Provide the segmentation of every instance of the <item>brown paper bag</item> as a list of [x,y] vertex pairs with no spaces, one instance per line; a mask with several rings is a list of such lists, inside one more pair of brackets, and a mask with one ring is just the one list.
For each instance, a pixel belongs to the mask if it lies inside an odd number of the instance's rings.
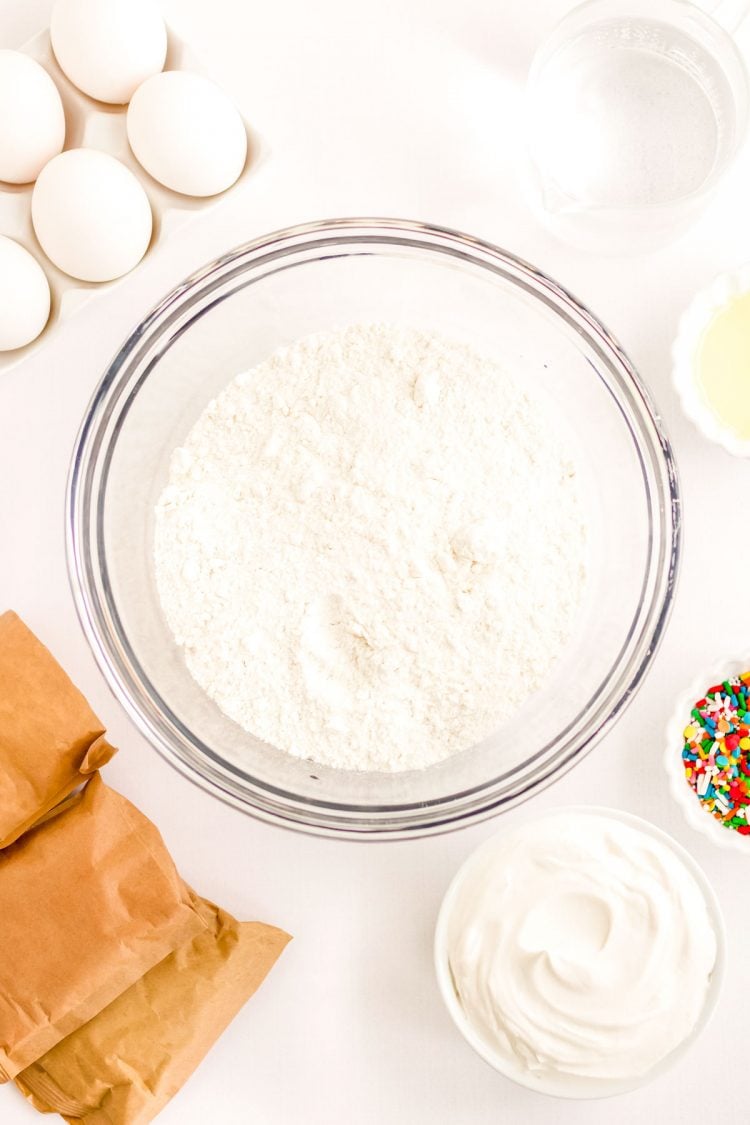
[[0,854],[0,1081],[10,1079],[92,1018],[164,958],[206,928],[154,825],[122,796],[105,786],[97,774],[77,797]]
[[14,612],[0,614],[0,848],[7,846],[113,756],[115,750],[104,738],[104,727],[54,658]]
[[177,1092],[242,1006],[259,986],[290,939],[283,931],[257,922],[241,923],[209,902],[197,900],[209,928],[159,964],[97,1016],[16,1077],[17,1086],[41,1112],[58,1112],[72,1125],[144,1125],[152,1120]]

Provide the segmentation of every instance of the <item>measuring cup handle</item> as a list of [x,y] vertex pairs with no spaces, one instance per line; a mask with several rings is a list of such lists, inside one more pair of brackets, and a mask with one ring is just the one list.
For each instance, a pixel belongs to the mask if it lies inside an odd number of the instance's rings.
[[720,0],[710,13],[712,18],[731,34],[736,31],[750,12],[750,0]]

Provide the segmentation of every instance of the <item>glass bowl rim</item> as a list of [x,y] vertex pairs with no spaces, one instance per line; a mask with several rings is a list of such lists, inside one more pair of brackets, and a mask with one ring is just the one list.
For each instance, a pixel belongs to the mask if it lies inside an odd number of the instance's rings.
[[[69,579],[79,620],[108,686],[145,738],[176,771],[225,803],[269,823],[320,836],[366,840],[407,839],[450,831],[486,819],[527,799],[565,773],[592,749],[626,709],[642,682],[658,649],[670,614],[681,555],[682,533],[680,490],[673,452],[649,393],[620,346],[588,308],[536,267],[491,243],[445,227],[390,218],[344,218],[303,224],[279,230],[244,243],[195,272],[169,292],[134,328],[105,371],[87,407],[74,445],[67,485],[65,533]],[[637,448],[647,494],[650,542],[653,546],[655,524],[658,531],[658,557],[650,551],[642,588],[654,586],[647,604],[642,599],[616,662],[579,715],[543,749],[550,752],[572,727],[582,728],[568,741],[565,756],[549,753],[550,765],[526,770],[520,790],[493,792],[501,776],[461,794],[449,794],[430,802],[386,806],[341,804],[304,798],[261,781],[251,790],[226,775],[233,768],[182,726],[190,750],[176,746],[173,729],[164,727],[165,712],[180,725],[143,673],[123,631],[120,648],[112,630],[112,606],[101,605],[92,564],[92,527],[101,550],[101,519],[91,516],[91,497],[101,510],[104,493],[94,482],[103,457],[108,462],[122,419],[116,420],[113,434],[105,434],[122,392],[146,355],[152,358],[136,381],[135,394],[154,363],[182,330],[168,331],[204,297],[236,277],[250,277],[263,263],[309,251],[378,244],[459,259],[501,276],[549,306],[557,317],[571,325],[600,353],[632,411],[636,426],[626,417],[622,400],[613,395]],[[638,624],[641,639],[621,668],[622,655]],[[158,701],[149,718],[146,684]],[[135,672],[124,671],[123,655]]]

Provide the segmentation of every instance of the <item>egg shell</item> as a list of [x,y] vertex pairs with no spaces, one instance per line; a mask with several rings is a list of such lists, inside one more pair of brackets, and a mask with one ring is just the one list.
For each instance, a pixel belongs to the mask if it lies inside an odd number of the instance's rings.
[[[112,154],[130,169],[145,189],[153,214],[153,230],[145,258],[146,263],[167,253],[176,239],[185,237],[192,222],[221,206],[225,196],[231,198],[255,179],[268,160],[269,149],[265,138],[243,117],[248,143],[248,157],[239,180],[228,192],[206,198],[179,195],[160,184],[139,165],[127,144],[126,127],[126,107],[108,106],[76,90],[61,71],[53,53],[48,25],[17,49],[36,61],[52,78],[60,93],[65,112],[67,149],[86,147]],[[129,284],[131,273],[101,284],[81,281],[63,272],[47,259],[34,233],[31,206],[34,184],[8,185],[0,181],[0,232],[21,244],[38,260],[47,275],[52,296],[50,319],[41,335],[25,347],[0,353],[0,378],[57,337],[57,333],[98,297],[116,286]],[[167,23],[168,45],[166,65],[171,69],[185,69],[209,76],[200,57],[178,31]]]
[[33,226],[42,249],[59,269],[77,279],[90,282],[100,282],[112,280],[130,271],[141,259],[148,248],[152,232],[153,219],[148,197],[138,180],[126,166],[109,154],[91,149],[72,149],[57,156],[43,169],[34,188],[31,205]]
[[0,351],[9,351],[25,346],[38,337],[45,327],[49,318],[51,304],[50,287],[43,269],[32,255],[17,242],[0,234]]
[[233,103],[217,84],[200,75],[186,71],[167,71],[148,79],[134,94],[127,113],[128,140],[135,157],[148,173],[163,185],[181,194],[203,197],[218,194],[233,185],[243,171],[247,157],[247,135],[244,123]]
[[66,127],[64,110],[58,90],[49,74],[38,62],[21,52],[2,49],[0,53],[0,180],[8,183],[21,184],[33,182],[45,164],[63,149]]
[[60,67],[73,84],[93,98],[111,104],[127,104],[138,86],[145,80],[163,69],[167,51],[167,33],[165,24],[155,0],[57,0],[51,15],[50,34],[53,49]]

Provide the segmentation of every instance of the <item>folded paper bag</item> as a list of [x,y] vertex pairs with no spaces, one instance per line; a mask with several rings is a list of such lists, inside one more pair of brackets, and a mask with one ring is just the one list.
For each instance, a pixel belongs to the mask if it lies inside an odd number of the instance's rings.
[[70,1125],[145,1125],[154,1118],[187,1079],[222,1032],[265,977],[290,939],[282,930],[256,922],[241,923],[205,899],[196,902],[208,928],[155,967],[101,1013],[16,1077],[17,1086],[41,1112],[59,1112]]
[[105,786],[98,773],[79,795],[0,854],[0,1081],[10,1079],[92,1018],[164,958],[207,927],[179,875],[155,826],[122,796]]
[[50,653],[13,611],[0,615],[0,848],[7,846],[19,837],[46,812],[56,805],[113,756],[115,749],[104,739],[104,728],[83,697]]

